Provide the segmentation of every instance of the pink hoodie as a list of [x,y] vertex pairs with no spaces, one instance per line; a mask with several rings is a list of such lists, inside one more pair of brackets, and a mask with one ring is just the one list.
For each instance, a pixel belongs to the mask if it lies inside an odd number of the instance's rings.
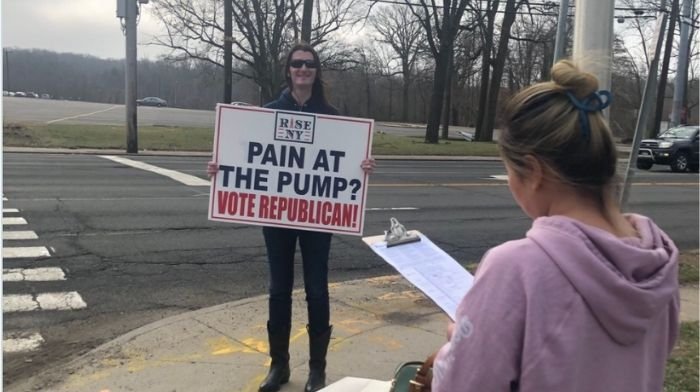
[[671,239],[648,218],[638,215],[627,215],[628,219],[636,228],[641,238],[618,238],[607,232],[563,216],[537,218],[524,239],[508,242],[492,249],[485,255],[477,272],[474,285],[459,305],[452,339],[441,348],[434,365],[432,391],[437,392],[474,391],[478,392],[501,391],[600,391],[631,392],[662,391],[666,358],[672,349],[678,333],[679,300],[678,281],[678,251]]

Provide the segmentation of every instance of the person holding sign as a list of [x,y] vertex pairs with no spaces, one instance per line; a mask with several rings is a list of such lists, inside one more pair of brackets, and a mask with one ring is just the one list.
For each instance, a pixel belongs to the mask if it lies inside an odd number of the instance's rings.
[[488,251],[480,263],[473,285],[458,307],[454,323],[448,329],[448,343],[441,348],[433,361],[432,392],[479,391],[662,391],[665,363],[677,337],[679,324],[678,250],[671,239],[649,218],[635,214],[622,214],[616,195],[616,146],[601,111],[610,104],[610,92],[598,91],[598,81],[593,75],[580,71],[571,61],[560,61],[552,69],[552,81],[536,84],[520,92],[511,100],[504,114],[504,127],[498,142],[508,176],[508,185],[517,204],[534,221],[525,238],[505,243]]
[[[310,354],[308,380],[304,388],[308,392],[317,391],[325,386],[326,355],[332,331],[328,290],[328,263],[332,234],[291,228],[264,227],[263,231],[268,257],[270,274],[269,299],[269,317],[267,325],[271,362],[269,373],[260,386],[259,392],[279,391],[281,385],[287,383],[290,377],[289,348],[292,314],[292,292],[294,280],[294,257],[298,240],[302,256],[304,281],[307,302],[309,346]],[[285,67],[287,86],[278,99],[264,106],[269,109],[331,115],[338,115],[338,110],[328,103],[324,89],[319,56],[309,44],[299,43],[292,48],[288,54]],[[373,158],[362,161],[361,168],[367,173],[371,173],[376,165]],[[207,170],[210,177],[217,173],[219,166],[217,162],[209,162]]]

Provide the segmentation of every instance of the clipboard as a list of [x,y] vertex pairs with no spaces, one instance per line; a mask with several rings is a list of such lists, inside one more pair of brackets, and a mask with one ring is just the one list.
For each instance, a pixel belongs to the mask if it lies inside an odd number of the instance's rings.
[[362,239],[371,249],[393,267],[405,278],[425,294],[454,321],[458,305],[471,287],[474,279],[473,275],[463,267],[455,260],[421,233],[415,230],[405,231],[405,235],[418,237],[420,239],[388,247],[388,234],[366,237]]

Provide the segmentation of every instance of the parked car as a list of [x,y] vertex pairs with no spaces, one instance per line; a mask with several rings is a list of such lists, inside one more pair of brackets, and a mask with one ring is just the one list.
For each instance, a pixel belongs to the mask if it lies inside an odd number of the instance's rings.
[[636,164],[638,169],[649,170],[654,164],[663,165],[670,165],[671,170],[675,172],[683,172],[689,169],[697,173],[699,165],[699,138],[700,126],[696,125],[690,126],[682,126],[671,128],[664,132],[654,139],[646,139],[641,141]]
[[51,98],[50,94],[46,93],[42,93],[41,95],[41,99],[51,99]]
[[167,105],[167,101],[163,99],[156,97],[144,97],[146,98],[136,100],[137,105],[141,106],[147,106],[166,107]]
[[27,95],[23,92],[19,91],[15,93],[15,97],[27,97]]

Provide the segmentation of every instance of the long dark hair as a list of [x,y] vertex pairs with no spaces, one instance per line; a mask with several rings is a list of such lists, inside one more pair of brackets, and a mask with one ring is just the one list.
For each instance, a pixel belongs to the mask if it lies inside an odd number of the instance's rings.
[[320,100],[326,106],[331,106],[328,102],[325,92],[324,85],[322,78],[322,73],[320,59],[317,53],[312,46],[304,42],[299,42],[293,46],[288,53],[285,68],[285,76],[288,88],[292,92],[293,87],[289,70],[293,53],[297,51],[303,51],[311,53],[317,65],[315,79],[312,88],[312,97]]

